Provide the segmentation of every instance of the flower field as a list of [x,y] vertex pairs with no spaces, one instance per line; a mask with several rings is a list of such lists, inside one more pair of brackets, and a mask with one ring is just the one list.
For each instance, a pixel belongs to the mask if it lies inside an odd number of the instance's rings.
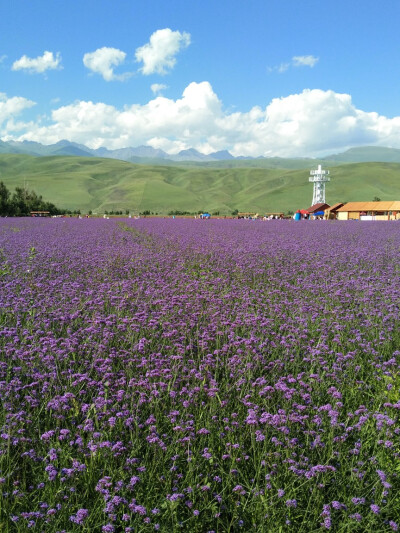
[[400,225],[394,222],[323,222],[150,219],[133,220],[73,219],[0,219],[0,532],[185,532],[196,533],[240,531],[309,533],[330,530],[336,532],[397,532],[400,525]]

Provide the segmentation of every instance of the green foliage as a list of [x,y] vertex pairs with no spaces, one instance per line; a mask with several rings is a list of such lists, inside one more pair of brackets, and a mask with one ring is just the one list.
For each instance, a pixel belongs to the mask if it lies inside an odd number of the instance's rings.
[[169,217],[170,216],[188,216],[193,214],[187,211],[176,210],[172,210],[168,212]]
[[42,196],[38,196],[36,192],[27,190],[26,188],[16,187],[12,196],[4,183],[0,181],[0,216],[28,216],[33,211],[47,211],[51,215],[61,214],[61,211],[53,204],[43,200]]

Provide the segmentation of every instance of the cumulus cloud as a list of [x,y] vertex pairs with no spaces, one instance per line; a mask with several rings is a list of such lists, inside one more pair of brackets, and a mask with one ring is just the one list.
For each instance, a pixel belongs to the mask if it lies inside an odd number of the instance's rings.
[[136,61],[144,63],[140,70],[144,75],[148,75],[156,73],[161,74],[165,74],[176,65],[176,56],[179,51],[189,46],[191,38],[189,33],[185,32],[173,31],[169,28],[165,28],[154,32],[151,36],[149,42],[141,47],[137,48],[135,53]]
[[306,55],[304,56],[294,56],[292,59],[293,65],[297,67],[299,66],[303,66],[314,67],[317,62],[318,62],[319,58],[315,57],[312,55]]
[[118,49],[110,47],[103,47],[93,52],[86,53],[83,58],[83,62],[86,67],[93,72],[99,74],[107,81],[116,81],[114,80],[123,81],[133,74],[129,73],[126,73],[118,75],[114,73],[114,69],[124,63],[126,57],[126,53]]
[[[14,119],[25,110],[30,108],[35,105],[35,102],[22,97],[15,96],[15,97],[8,98],[5,93],[0,93],[0,126],[6,122]],[[10,125],[8,122],[8,129]]]
[[158,94],[168,87],[164,84],[155,83],[151,85],[151,89],[153,93],[154,94]]
[[54,56],[53,52],[45,51],[43,55],[36,58],[29,58],[28,56],[24,55],[19,59],[14,62],[11,69],[15,71],[20,70],[25,70],[31,73],[42,73],[48,70],[53,70],[62,68],[61,65],[61,56],[58,51]]
[[[319,156],[364,144],[400,147],[400,117],[388,118],[377,113],[360,110],[354,104],[350,95],[316,89],[306,89],[300,93],[274,99],[265,107],[256,106],[245,112],[228,112],[207,81],[199,83],[190,83],[184,90],[181,97],[176,100],[157,95],[146,104],[135,104],[118,109],[110,104],[81,101],[54,109],[49,123],[31,124],[16,140],[33,140],[48,144],[67,139],[95,148],[105,146],[111,149],[145,144],[174,153],[192,147],[206,153],[226,149],[234,155],[295,157],[304,156]],[[34,104],[17,98],[11,106],[17,111]],[[11,136],[7,121],[0,131],[0,137]]]

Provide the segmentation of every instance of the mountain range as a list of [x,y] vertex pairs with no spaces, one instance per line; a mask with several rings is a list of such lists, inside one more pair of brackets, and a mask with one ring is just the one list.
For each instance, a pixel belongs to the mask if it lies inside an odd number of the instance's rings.
[[293,168],[307,168],[319,161],[331,166],[347,163],[370,162],[381,162],[400,163],[400,149],[384,147],[366,146],[351,148],[341,153],[329,155],[318,159],[306,158],[259,157],[255,158],[239,156],[235,157],[226,150],[219,151],[205,155],[193,148],[181,151],[177,154],[169,154],[165,151],[148,146],[129,147],[111,150],[104,147],[92,149],[84,145],[65,140],[49,145],[45,145],[32,141],[0,141],[0,153],[33,155],[34,156],[75,156],[107,158],[142,164],[153,164],[171,165],[182,164],[224,167]]
[[96,149],[92,149],[84,145],[64,140],[62,140],[54,144],[46,145],[32,141],[0,141],[0,153],[14,153],[41,156],[90,156],[124,160],[130,162],[137,162],[137,159],[163,160],[167,160],[175,162],[190,161],[198,162],[201,161],[205,162],[236,159],[226,150],[212,153],[207,155],[201,153],[193,148],[181,151],[177,154],[170,154],[160,149],[156,149],[150,146],[129,147],[120,149],[110,150],[104,147]]

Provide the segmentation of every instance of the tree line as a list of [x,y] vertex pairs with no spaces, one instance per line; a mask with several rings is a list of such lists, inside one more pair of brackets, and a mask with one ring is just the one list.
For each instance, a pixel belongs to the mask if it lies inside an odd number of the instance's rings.
[[2,181],[0,183],[0,216],[28,216],[33,211],[48,211],[50,215],[59,215],[65,213],[65,210],[61,210],[52,203],[44,200],[40,195],[23,187],[16,187],[13,193],[10,192]]

